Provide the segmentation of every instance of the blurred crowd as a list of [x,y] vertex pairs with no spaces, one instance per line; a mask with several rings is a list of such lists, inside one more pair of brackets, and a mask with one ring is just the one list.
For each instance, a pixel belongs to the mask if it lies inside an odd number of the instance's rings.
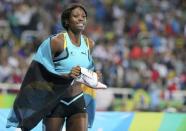
[[[92,38],[95,42],[95,48],[92,52],[95,58],[97,69],[102,71],[103,75],[103,82],[111,87],[131,88],[135,90],[142,89],[150,93],[157,89],[165,90],[169,92],[169,95],[162,94],[161,97],[171,99],[171,94],[178,90],[186,90],[186,17],[186,3],[181,0],[84,0],[83,2],[88,11],[88,24],[85,32],[84,33]],[[71,2],[76,2],[76,0],[7,0],[0,0],[0,50],[1,54],[0,61],[0,83],[20,83],[24,76],[33,55],[42,40],[51,35],[63,31],[60,21],[60,16],[64,6],[65,5]]]

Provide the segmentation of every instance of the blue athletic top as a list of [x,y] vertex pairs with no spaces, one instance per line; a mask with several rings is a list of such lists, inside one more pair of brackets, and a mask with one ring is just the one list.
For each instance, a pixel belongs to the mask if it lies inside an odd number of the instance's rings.
[[72,43],[69,37],[68,33],[64,32],[66,33],[63,33],[64,37],[64,51],[62,52],[56,57],[53,60],[55,68],[55,70],[61,74],[71,73],[70,72],[70,71],[73,67],[78,66],[83,67],[88,69],[92,69],[93,67],[92,57],[90,56],[89,45],[88,40],[84,40],[87,39],[82,35],[81,34],[80,42],[80,46],[77,46]]
[[87,38],[82,35],[81,36],[81,42],[79,47],[74,45],[71,41],[68,35],[69,34],[65,32],[64,34],[63,32],[64,38],[64,51],[54,58],[52,58],[51,48],[49,43],[51,43],[52,36],[46,39],[40,46],[33,58],[33,59],[42,64],[47,68],[47,70],[53,73],[61,76],[63,74],[69,73],[72,67],[77,66],[83,67],[92,70],[94,70],[94,65],[92,57],[90,54],[89,47],[88,38]]

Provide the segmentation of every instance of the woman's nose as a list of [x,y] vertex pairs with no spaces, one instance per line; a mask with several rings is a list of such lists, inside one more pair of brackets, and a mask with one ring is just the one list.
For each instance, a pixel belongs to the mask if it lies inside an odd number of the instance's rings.
[[80,20],[78,21],[84,21],[84,19],[81,15],[78,19]]

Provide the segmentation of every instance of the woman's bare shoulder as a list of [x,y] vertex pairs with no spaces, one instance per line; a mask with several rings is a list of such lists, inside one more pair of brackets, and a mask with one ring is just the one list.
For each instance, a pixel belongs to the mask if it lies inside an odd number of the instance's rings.
[[92,38],[85,36],[86,41],[88,41],[87,44],[89,44],[89,48],[92,50],[95,44],[95,42]]
[[63,50],[64,48],[64,34],[62,33],[58,33],[60,34],[56,34],[56,35],[52,37],[51,44],[52,51],[55,53]]

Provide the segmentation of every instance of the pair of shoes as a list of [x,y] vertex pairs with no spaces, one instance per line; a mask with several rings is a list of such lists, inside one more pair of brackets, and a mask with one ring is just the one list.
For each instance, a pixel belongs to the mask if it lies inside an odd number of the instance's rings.
[[77,78],[74,80],[76,81],[84,84],[90,87],[97,89],[106,89],[107,87],[106,85],[98,81],[98,78],[97,73],[94,72],[85,68],[81,67],[81,75]]

